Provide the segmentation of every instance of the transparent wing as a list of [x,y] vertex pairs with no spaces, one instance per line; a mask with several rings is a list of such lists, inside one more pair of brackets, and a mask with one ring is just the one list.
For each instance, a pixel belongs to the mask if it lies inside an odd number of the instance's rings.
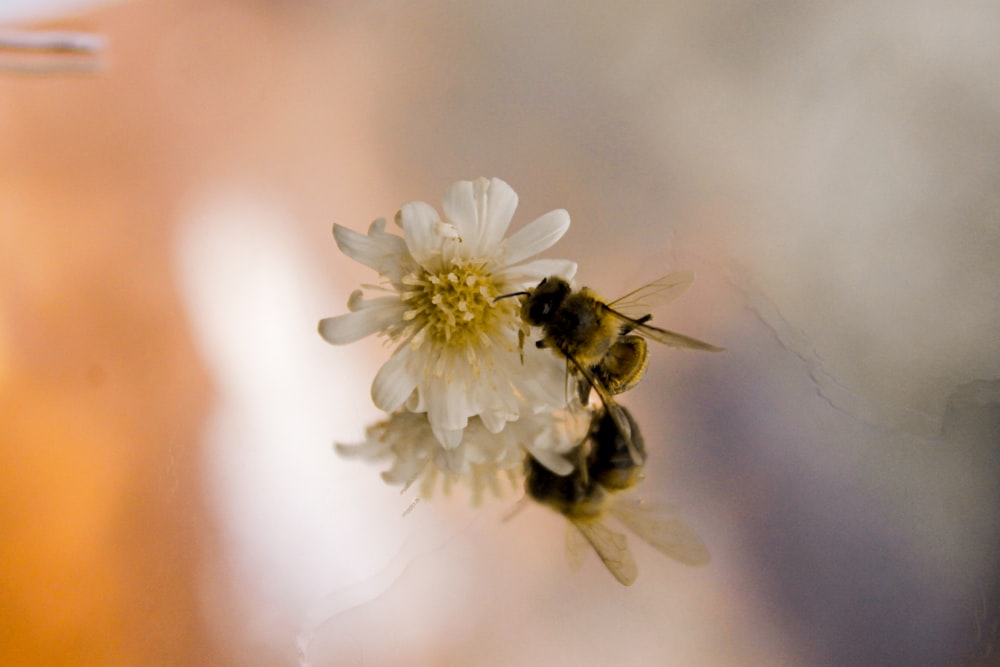
[[697,534],[670,507],[643,504],[639,499],[617,496],[608,511],[639,537],[662,553],[673,559],[685,564],[694,566],[707,564],[710,559],[709,552]]
[[578,571],[582,566],[587,552],[589,548],[589,543],[571,521],[567,520],[565,535],[566,557],[568,565],[573,572]]
[[666,275],[636,289],[608,304],[615,310],[629,317],[640,317],[648,313],[655,307],[672,301],[680,296],[690,285],[694,279],[694,274],[690,271],[680,271]]
[[610,529],[598,519],[589,520],[572,520],[573,524],[592,546],[608,569],[617,580],[624,585],[631,585],[636,579],[638,572],[635,561],[628,547],[625,535]]
[[651,326],[630,317],[605,305],[606,312],[619,321],[632,332],[637,332],[650,339],[675,348],[691,349],[716,352],[723,351],[723,349],[703,341],[681,334],[657,327]]

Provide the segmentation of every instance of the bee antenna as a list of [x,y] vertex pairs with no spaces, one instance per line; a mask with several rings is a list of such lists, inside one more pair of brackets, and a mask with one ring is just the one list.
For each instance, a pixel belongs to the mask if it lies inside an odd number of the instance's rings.
[[507,294],[496,297],[493,301],[494,304],[500,300],[512,297],[521,296],[526,296],[531,293],[527,291],[520,291],[516,292]]

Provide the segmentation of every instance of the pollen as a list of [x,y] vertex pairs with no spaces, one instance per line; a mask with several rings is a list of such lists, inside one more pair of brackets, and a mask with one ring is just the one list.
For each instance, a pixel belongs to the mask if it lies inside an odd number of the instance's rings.
[[500,292],[489,267],[483,264],[452,264],[435,271],[421,269],[404,277],[402,281],[406,288],[401,296],[407,307],[404,317],[407,325],[398,335],[409,340],[412,346],[420,346],[425,342],[457,348],[466,348],[466,356],[490,339],[490,333],[503,328],[508,329],[517,326],[515,305],[509,301],[493,302]]

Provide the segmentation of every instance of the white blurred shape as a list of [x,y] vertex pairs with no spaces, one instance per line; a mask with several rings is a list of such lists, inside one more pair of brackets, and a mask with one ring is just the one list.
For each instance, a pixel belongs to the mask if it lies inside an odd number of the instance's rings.
[[294,627],[325,595],[351,587],[361,592],[353,604],[381,594],[394,577],[383,575],[410,532],[420,529],[420,521],[399,522],[406,502],[382,483],[375,470],[336,458],[332,442],[360,440],[365,425],[380,417],[369,397],[369,384],[377,369],[376,360],[354,350],[332,348],[321,340],[316,329],[318,319],[342,307],[347,298],[324,292],[322,277],[313,273],[306,245],[284,207],[255,193],[212,193],[190,207],[178,229],[176,262],[179,284],[205,364],[214,378],[218,399],[205,434],[207,493],[219,520],[230,571],[212,574],[231,579],[232,591],[244,601],[241,611],[254,632],[282,633],[270,639],[290,644]]
[[6,22],[19,22],[38,21],[62,17],[75,13],[79,13],[103,5],[114,4],[122,0],[3,0],[0,4],[0,21]]

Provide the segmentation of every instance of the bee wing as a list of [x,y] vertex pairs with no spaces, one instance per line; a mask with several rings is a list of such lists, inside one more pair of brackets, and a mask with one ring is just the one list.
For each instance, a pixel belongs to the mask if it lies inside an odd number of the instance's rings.
[[577,571],[582,567],[588,548],[588,543],[581,531],[577,529],[572,521],[567,520],[565,535],[566,557],[568,565],[573,572]]
[[635,331],[650,339],[675,348],[691,349],[716,352],[723,351],[723,349],[703,341],[681,334],[657,327],[652,326],[630,317],[612,308],[605,306],[606,312],[618,320],[631,331]]
[[571,520],[573,524],[592,546],[608,569],[617,580],[624,585],[631,585],[636,579],[638,572],[636,563],[628,547],[625,535],[608,528],[603,522],[598,519],[588,520]]
[[635,534],[662,553],[673,559],[685,564],[694,566],[707,564],[710,559],[709,552],[695,531],[690,527],[669,508],[645,505],[635,498],[617,496],[609,511]]
[[690,271],[681,271],[669,274],[636,289],[608,304],[615,310],[629,317],[639,317],[649,312],[652,308],[672,301],[680,296],[690,285],[694,279],[694,274]]

